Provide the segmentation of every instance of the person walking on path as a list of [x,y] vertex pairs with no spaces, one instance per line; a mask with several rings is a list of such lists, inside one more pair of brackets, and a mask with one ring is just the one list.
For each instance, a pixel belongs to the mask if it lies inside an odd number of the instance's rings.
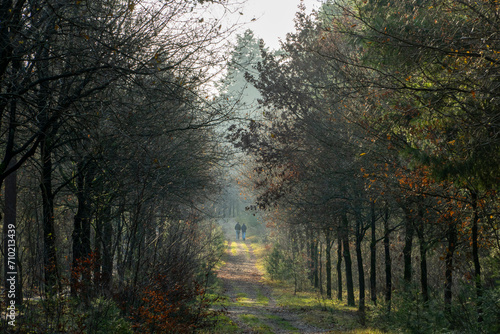
[[241,226],[242,238],[244,241],[246,238],[246,232],[247,228],[245,224],[244,224]]
[[237,222],[235,226],[235,228],[237,240],[239,240],[241,227],[239,223]]

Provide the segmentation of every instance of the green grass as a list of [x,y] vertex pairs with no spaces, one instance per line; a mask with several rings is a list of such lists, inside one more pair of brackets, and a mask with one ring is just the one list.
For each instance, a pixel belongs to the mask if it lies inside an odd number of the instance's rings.
[[242,298],[248,297],[247,296],[247,294],[242,292],[238,293],[237,293],[236,297],[237,299]]
[[267,296],[263,295],[261,291],[259,289],[257,292],[257,304],[264,306],[267,306],[269,303],[269,298]]
[[241,292],[236,294],[236,302],[235,304],[239,306],[244,306],[248,304],[253,304],[253,300],[248,298],[246,293],[243,293]]
[[238,316],[238,318],[250,327],[253,332],[261,334],[273,334],[273,332],[271,328],[255,315],[251,314],[243,314]]
[[256,266],[260,273],[262,273],[264,278],[264,282],[268,283],[272,282],[271,281],[265,270],[265,262],[266,248],[263,244],[259,243],[251,242],[251,247],[256,259]]
[[212,301],[212,305],[217,307],[220,306],[227,306],[230,304],[228,296],[224,296],[224,288],[223,288],[221,280],[215,275],[210,279],[210,283],[207,290],[206,295],[207,300],[208,300]]
[[240,333],[240,330],[237,324],[232,321],[227,315],[219,315],[215,317],[212,320],[216,322],[216,324],[213,328],[197,331],[197,333],[204,334],[209,334],[214,333],[221,334],[225,334]]
[[324,299],[316,292],[298,292],[294,296],[293,291],[293,287],[282,283],[273,283],[273,290],[278,305],[296,312],[304,322],[316,327],[326,329],[337,328],[354,333],[382,333],[378,329],[372,328],[372,324],[368,323],[366,329],[361,325],[357,308],[348,306],[341,301]]
[[263,306],[267,306],[269,303],[269,298],[264,295],[259,291],[257,291],[257,297],[256,299],[250,298],[249,299],[246,293],[237,293],[236,297],[236,301],[234,304],[238,306],[248,306],[252,307]]
[[271,280],[265,272],[265,256],[269,250],[263,244],[251,242],[251,246],[256,257],[257,266],[260,271],[264,273],[264,282],[272,289],[277,305],[281,306],[297,313],[303,322],[316,327],[326,329],[333,329],[338,328],[339,333],[364,334],[378,334],[383,332],[375,328],[368,322],[365,328],[361,325],[358,312],[357,307],[348,307],[343,301],[331,300],[322,297],[318,292],[312,291],[298,292],[294,294],[293,286],[285,282]]
[[231,302],[227,296],[222,296],[221,294],[217,294],[219,293],[213,294],[207,293],[207,297],[214,301],[211,305],[215,307],[227,307],[231,305]]
[[343,331],[338,331],[328,332],[332,334],[334,333],[343,334],[387,334],[387,332],[375,329],[353,329],[355,330]]
[[282,318],[278,316],[274,315],[266,315],[266,318],[273,321],[273,323],[274,323],[280,327],[280,329],[281,329],[294,332],[299,333],[299,330],[290,324],[289,322]]

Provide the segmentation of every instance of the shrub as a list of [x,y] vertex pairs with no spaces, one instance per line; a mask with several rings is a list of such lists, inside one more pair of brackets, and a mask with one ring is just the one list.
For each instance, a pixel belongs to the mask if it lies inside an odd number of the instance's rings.
[[388,329],[403,333],[415,333],[419,334],[434,333],[467,333],[471,334],[494,333],[500,333],[500,289],[494,289],[484,290],[482,299],[483,321],[478,324],[477,301],[474,286],[465,283],[458,290],[454,297],[449,313],[445,312],[443,299],[432,299],[425,304],[422,299],[418,288],[410,289],[393,294],[391,311],[382,301],[373,312],[374,321]]
[[169,284],[167,276],[158,274],[142,291],[136,293],[140,301],[138,305],[130,307],[130,313],[134,330],[140,333],[190,333],[199,328],[203,328],[212,325],[209,319],[220,312],[210,310],[211,300],[206,296],[205,291],[200,284],[194,283],[187,285],[175,284],[173,287]]
[[302,290],[304,287],[308,286],[307,282],[308,272],[304,257],[299,254],[293,254],[293,252],[287,252],[283,250],[280,244],[276,243],[272,247],[270,252],[265,259],[265,269],[272,279],[277,280],[285,281],[289,283],[293,283],[296,291]]
[[132,333],[131,324],[121,316],[121,311],[115,302],[111,299],[98,298],[93,301],[89,310],[86,314],[84,322],[85,328],[85,332],[99,334],[113,333],[120,334],[127,334]]

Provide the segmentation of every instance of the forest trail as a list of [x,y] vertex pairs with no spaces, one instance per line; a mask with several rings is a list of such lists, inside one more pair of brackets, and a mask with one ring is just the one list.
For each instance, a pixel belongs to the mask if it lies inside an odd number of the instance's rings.
[[228,315],[234,323],[238,325],[239,333],[310,333],[308,334],[329,332],[307,324],[300,320],[299,315],[277,304],[272,294],[271,288],[264,283],[262,274],[256,266],[256,258],[250,241],[236,240],[234,230],[230,231],[231,222],[226,222],[224,227],[228,241],[226,263],[219,271],[218,276],[222,281],[225,293],[229,300],[227,308]]

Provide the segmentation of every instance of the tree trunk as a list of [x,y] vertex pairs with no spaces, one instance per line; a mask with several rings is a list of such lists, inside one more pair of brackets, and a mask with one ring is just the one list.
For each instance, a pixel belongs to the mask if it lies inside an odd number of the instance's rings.
[[318,248],[319,242],[317,238],[313,238],[312,257],[313,255],[313,268],[314,284],[314,288],[319,288],[319,255]]
[[324,253],[323,250],[323,243],[321,242],[319,242],[319,249],[318,256],[319,266],[318,264],[319,271],[318,269],[319,275],[319,284],[320,294],[322,295],[324,294],[323,285],[323,267],[322,254]]
[[117,222],[116,235],[115,240],[114,247],[116,258],[116,268],[118,281],[118,285],[119,289],[121,289],[125,281],[126,254],[124,254],[124,248],[120,246],[126,243],[126,237],[124,236],[125,222],[124,212],[126,207],[122,201],[119,205]]
[[[59,271],[56,250],[54,207],[54,195],[52,185],[53,168],[52,159],[52,155],[54,135],[57,131],[59,125],[50,119],[50,110],[49,99],[51,95],[51,88],[48,81],[41,81],[37,95],[37,107],[39,114],[38,118],[39,122],[38,126],[41,132],[40,137],[40,147],[41,178],[40,187],[42,199],[42,216],[44,249],[43,254],[44,260],[45,292],[51,294],[56,286],[59,291]],[[49,62],[49,49],[44,46],[35,57],[39,57],[41,60],[37,65],[36,72],[38,79],[46,78],[50,75]],[[46,40],[51,39],[51,34],[55,31],[52,27],[44,31]],[[46,23],[53,27],[53,18]],[[48,126],[52,123],[52,127]]]
[[356,249],[357,265],[358,269],[359,287],[359,310],[360,312],[364,312],[365,308],[365,279],[363,263],[362,254],[361,243],[356,242]]
[[457,233],[455,225],[453,222],[449,222],[448,231],[448,245],[445,258],[445,278],[444,295],[445,313],[449,316],[451,316],[452,290],[453,276],[453,258],[456,245]]
[[377,302],[377,298],[376,277],[376,226],[375,207],[375,203],[371,202],[371,231],[370,254],[370,294],[371,300],[376,306]]
[[101,291],[102,287],[102,277],[101,273],[102,261],[102,248],[103,226],[102,217],[97,215],[96,214],[95,221],[95,229],[94,227],[95,235],[93,247],[91,245],[91,251],[94,257],[92,265],[93,277],[93,286],[97,291]]
[[388,208],[387,205],[385,209],[384,222],[384,240],[383,238],[385,261],[385,299],[388,304],[389,311],[391,306],[392,290],[392,266],[390,248],[390,242],[389,219]]
[[113,226],[112,222],[109,218],[111,209],[109,205],[107,205],[105,212],[106,219],[103,225],[102,246],[102,284],[104,292],[108,295],[111,293],[112,283],[113,261]]
[[478,223],[479,219],[478,208],[478,194],[474,191],[470,191],[471,195],[471,202],[473,211],[472,228],[472,248],[474,268],[474,278],[476,287],[478,322],[483,322],[482,294],[481,269],[479,258],[478,237]]
[[297,259],[299,255],[300,257],[301,251],[301,245],[303,240],[304,239],[299,237],[299,234],[296,227],[294,226],[291,231],[292,237],[292,260],[293,266],[292,273],[294,281],[294,294],[295,296],[298,290],[298,282],[299,284],[298,277],[299,273],[297,271]]
[[422,293],[424,301],[424,306],[426,307],[428,306],[429,296],[428,277],[427,258],[427,252],[429,247],[428,243],[425,238],[425,231],[424,210],[422,204],[422,202],[418,202],[418,225],[420,229],[417,233],[419,234],[421,265],[421,283]]
[[342,218],[343,224],[343,245],[344,251],[343,251],[345,266],[346,275],[347,297],[347,306],[355,306],[354,289],[352,271],[352,264],[349,244],[348,225],[348,220],[346,214],[344,213]]
[[412,251],[414,230],[413,225],[411,214],[408,209],[405,209],[405,244],[403,249],[404,267],[404,280],[406,285],[409,286],[412,280]]
[[343,254],[342,247],[342,234],[340,230],[338,231],[337,242],[337,263],[336,267],[337,271],[337,299],[340,301],[344,300],[343,299],[343,292],[342,271],[342,258]]
[[[89,171],[89,165],[83,160],[77,163],[76,192],[76,196],[78,200],[78,207],[77,212],[74,217],[74,228],[72,236],[73,244],[72,278],[71,291],[74,296],[77,293],[76,286],[81,284],[77,282],[81,279],[84,287],[90,286],[91,282],[90,263],[85,260],[90,256],[91,250],[90,236],[91,228],[91,202],[89,198],[90,184],[94,176]],[[84,294],[88,293],[85,291],[80,291]]]
[[[10,306],[11,301],[15,302],[16,307],[20,307],[23,301],[22,292],[22,279],[18,253],[19,249],[17,234],[17,173],[14,171],[6,177],[4,184],[5,184],[4,192],[5,198],[4,220],[3,229],[4,255],[4,280],[6,305]],[[15,157],[10,162],[9,167],[16,163]]]
[[[10,101],[4,98],[0,105],[0,113],[3,114],[5,109],[9,112],[7,132],[7,140],[2,148],[4,155],[3,165],[0,168],[2,176],[0,180],[0,190],[4,182],[5,202],[3,228],[4,258],[4,277],[5,297],[6,307],[10,306],[12,301],[16,303],[17,307],[21,306],[23,301],[22,284],[22,269],[19,259],[19,239],[17,235],[17,172],[13,171],[10,175],[5,176],[5,172],[16,165],[17,160],[14,154],[15,144],[15,134],[19,123],[17,119],[17,100],[13,97]],[[7,92],[12,93],[16,90],[19,82],[16,78],[19,73],[21,66],[21,60],[12,60],[11,77],[7,86]],[[9,41],[4,44],[8,29],[3,29],[3,33],[1,35],[2,45],[10,45]],[[11,22],[20,22],[20,12],[14,18],[10,12]],[[12,48],[3,48],[1,52],[3,56],[12,51]],[[2,15],[2,23],[8,18]],[[11,293],[11,286],[15,287],[15,292]],[[0,71],[3,74],[6,67],[3,67]],[[2,14],[6,14],[8,10],[4,10]],[[9,29],[14,29],[13,25]],[[0,212],[0,222],[2,217]]]
[[133,288],[135,289],[138,287],[141,265],[143,261],[143,252],[145,240],[144,238],[145,234],[145,228],[144,224],[141,224],[138,233],[139,231],[138,240],[139,240],[138,244],[137,257],[136,256],[135,270],[133,282]]
[[307,249],[307,266],[309,270],[308,272],[308,276],[309,280],[311,282],[311,286],[314,282],[314,255],[313,257],[314,251],[313,252],[314,245],[312,231],[310,228],[306,228]]
[[331,239],[331,231],[328,227],[325,231],[326,249],[325,248],[326,256],[326,293],[328,298],[331,299],[332,297],[332,281],[331,272],[332,268],[331,263],[331,249],[333,245],[333,243]]
[[428,283],[427,256],[427,244],[424,238],[423,227],[419,226],[417,230],[417,234],[419,241],[420,263],[420,279],[422,296],[425,303],[429,301]]
[[[363,240],[365,231],[363,227],[363,222],[361,213],[358,211],[356,211],[356,241],[355,248],[357,263],[358,274],[359,294],[359,303],[358,307],[359,311],[363,314],[365,310],[365,278],[362,253],[361,245]],[[364,319],[364,317],[361,318]]]
[[55,237],[54,218],[54,195],[52,189],[52,154],[51,145],[46,135],[43,135],[40,145],[40,154],[42,169],[41,181],[40,186],[42,198],[42,217],[43,229],[44,251],[44,261],[45,291],[50,294],[54,291],[54,287],[59,288],[59,276]]

